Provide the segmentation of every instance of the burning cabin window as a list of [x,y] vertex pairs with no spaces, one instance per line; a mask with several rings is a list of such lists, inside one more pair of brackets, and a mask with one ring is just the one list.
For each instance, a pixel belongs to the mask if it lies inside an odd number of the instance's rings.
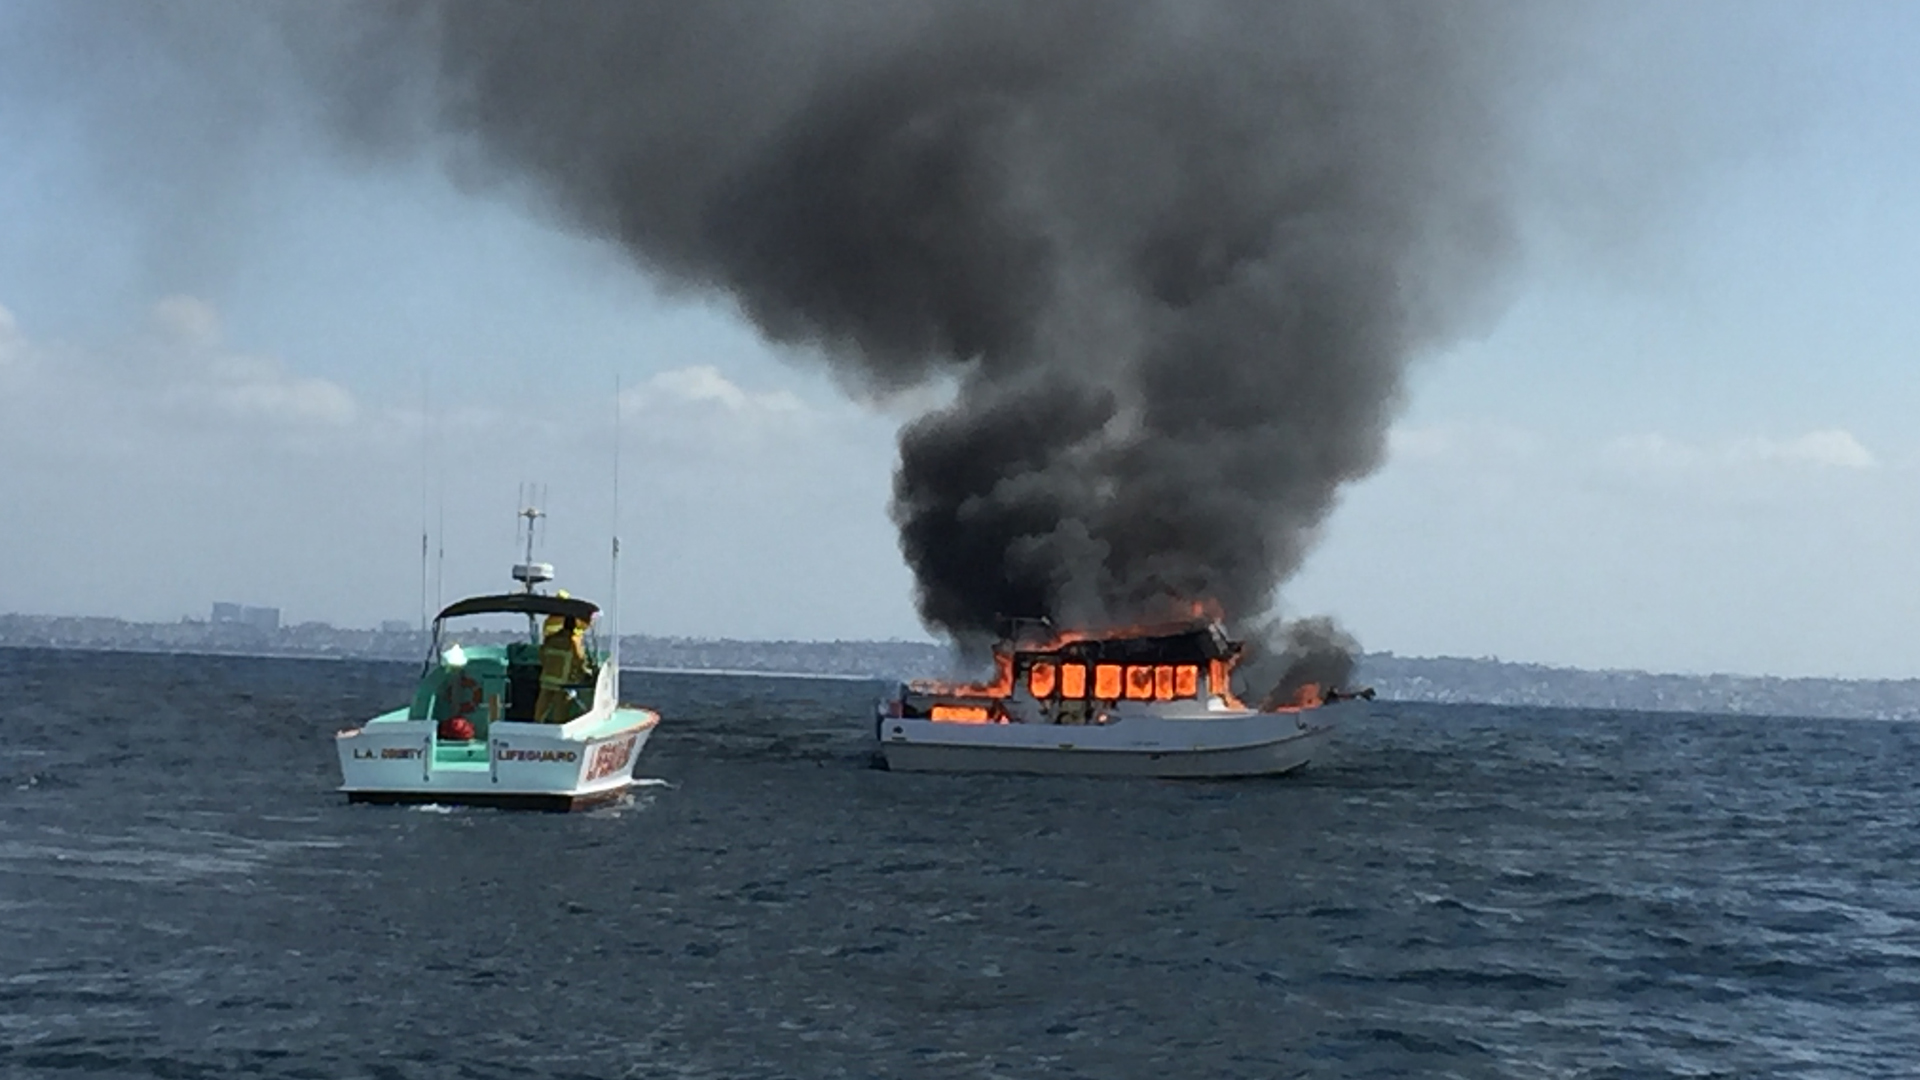
[[1151,700],[1154,696],[1155,686],[1154,669],[1151,665],[1129,665],[1126,671],[1126,697],[1135,700]]
[[1056,689],[1057,671],[1055,663],[1040,661],[1033,664],[1029,671],[1029,688],[1034,699],[1045,699],[1051,696]]
[[1175,695],[1175,673],[1173,665],[1157,665],[1154,671],[1155,683],[1155,696],[1159,701],[1171,700]]
[[1116,700],[1122,696],[1122,667],[1116,664],[1097,664],[1095,668],[1095,698],[1103,700]]
[[1080,699],[1086,697],[1087,683],[1087,670],[1085,664],[1064,664],[1060,670],[1060,691],[1063,698],[1070,699]]
[[1174,670],[1174,696],[1180,698],[1194,698],[1198,696],[1198,665],[1186,664],[1176,666]]

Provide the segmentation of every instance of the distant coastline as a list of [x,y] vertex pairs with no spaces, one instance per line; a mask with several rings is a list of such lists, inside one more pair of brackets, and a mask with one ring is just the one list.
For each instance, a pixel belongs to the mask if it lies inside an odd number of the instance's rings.
[[[1358,679],[1387,699],[1399,701],[1865,719],[1920,720],[1920,679],[1896,680],[1664,674],[1625,670],[1593,671],[1487,659],[1419,658],[1380,653],[1361,657]],[[274,628],[190,620],[173,623],[143,623],[111,618],[0,615],[0,647],[412,662],[424,656],[427,640],[418,630],[360,630],[309,622]],[[623,668],[667,672],[894,680],[952,675],[956,661],[948,647],[921,641],[763,641],[622,635]]]

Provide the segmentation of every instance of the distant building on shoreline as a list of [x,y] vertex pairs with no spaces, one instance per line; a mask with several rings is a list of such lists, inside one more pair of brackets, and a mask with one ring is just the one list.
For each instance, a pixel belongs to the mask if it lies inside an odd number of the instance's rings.
[[242,625],[270,633],[278,630],[280,625],[280,612],[279,608],[246,606],[229,602],[214,602],[211,606],[210,622],[214,624]]

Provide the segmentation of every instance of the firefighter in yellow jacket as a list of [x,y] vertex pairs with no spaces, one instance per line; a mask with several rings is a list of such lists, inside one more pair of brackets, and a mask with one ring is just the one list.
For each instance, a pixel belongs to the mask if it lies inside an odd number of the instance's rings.
[[587,665],[583,639],[586,623],[571,616],[552,615],[545,620],[540,651],[540,689],[535,708],[536,723],[566,723],[576,714],[566,687],[585,681]]

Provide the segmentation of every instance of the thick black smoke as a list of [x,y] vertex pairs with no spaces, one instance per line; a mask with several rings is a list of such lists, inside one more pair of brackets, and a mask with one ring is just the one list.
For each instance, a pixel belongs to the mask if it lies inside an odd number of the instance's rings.
[[1346,689],[1354,670],[1358,643],[1326,617],[1314,617],[1260,628],[1252,637],[1249,655],[1236,672],[1253,694],[1261,695],[1257,703],[1266,709],[1295,703],[1299,690],[1311,684],[1324,691]]
[[677,283],[727,292],[770,338],[821,345],[845,373],[884,391],[950,379],[952,401],[904,430],[893,507],[925,619],[960,636],[991,632],[1003,614],[1093,625],[1179,611],[1204,598],[1242,622],[1267,610],[1344,483],[1375,468],[1408,357],[1441,338],[1501,266],[1510,246],[1504,118],[1518,37],[1505,7],[1439,2],[889,3],[448,3],[379,10],[351,65],[335,63],[320,76],[376,135],[390,115],[367,105],[413,79],[428,88],[430,123],[458,140],[457,167],[472,181],[529,181],[575,226],[616,237],[643,265]]
[[[1141,0],[928,0],[571,2],[564,0],[361,1],[268,8],[327,120],[361,151],[436,150],[463,184],[525,193],[572,228],[612,238],[665,282],[728,294],[770,339],[820,346],[843,378],[883,392],[934,384],[952,397],[903,431],[893,510],[926,621],[964,638],[991,632],[1002,614],[1095,625],[1186,611],[1193,600],[1214,600],[1242,628],[1269,610],[1344,483],[1375,468],[1408,358],[1453,332],[1506,263],[1511,245],[1511,108],[1523,95],[1521,8],[1439,0]],[[212,22],[260,8],[183,3],[140,18]]]

